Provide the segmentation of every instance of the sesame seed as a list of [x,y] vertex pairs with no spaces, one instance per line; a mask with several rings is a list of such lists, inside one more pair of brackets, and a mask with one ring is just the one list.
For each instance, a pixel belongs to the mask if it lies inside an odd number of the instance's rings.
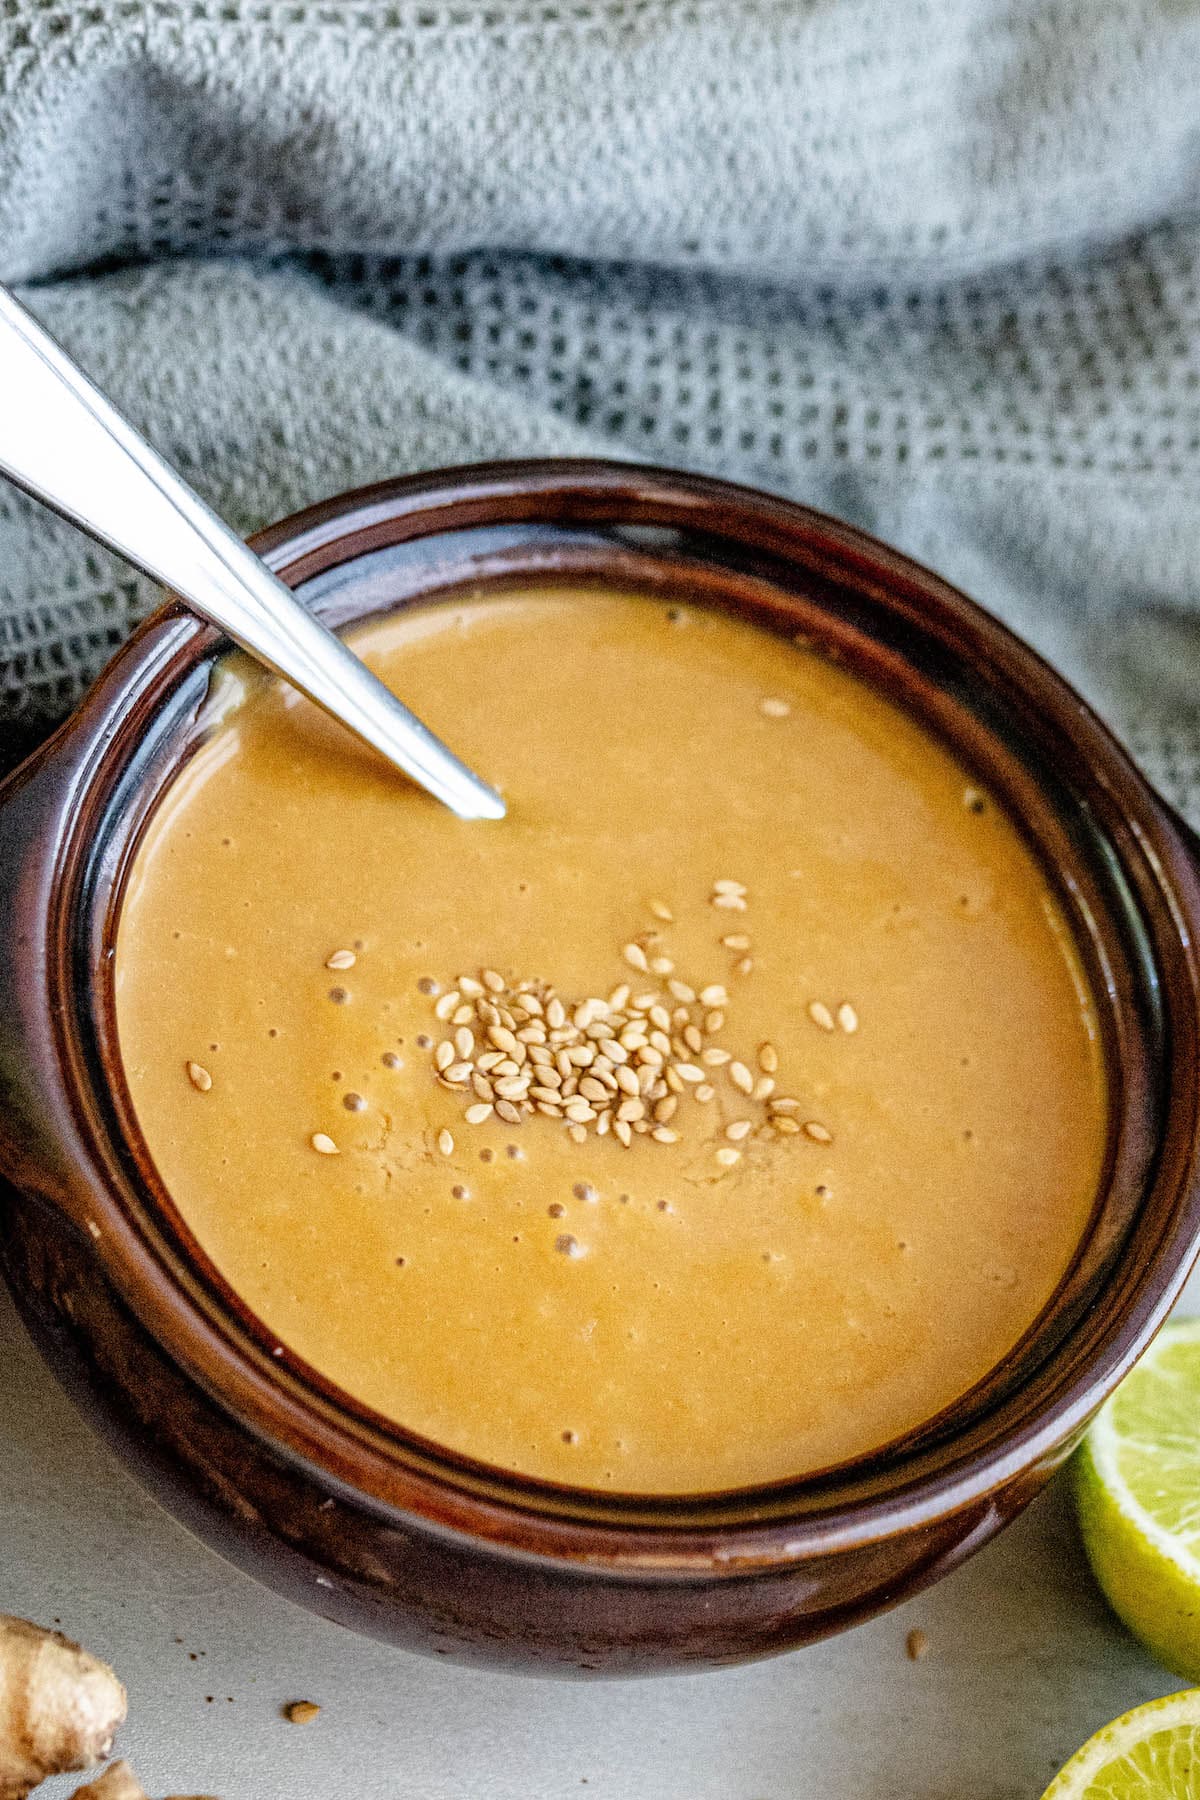
[[323,1132],[315,1132],[310,1139],[310,1144],[313,1150],[322,1155],[330,1156],[339,1154],[338,1146],[330,1136]]
[[512,1101],[501,1098],[495,1102],[495,1108],[497,1115],[508,1123],[517,1124],[521,1123],[522,1115],[518,1108]]
[[748,910],[747,901],[743,896],[737,894],[722,892],[718,892],[712,896],[711,904],[717,909],[722,910],[743,912]]
[[480,1101],[468,1107],[464,1115],[466,1122],[474,1126],[484,1123],[493,1113],[493,1106],[490,1102]]
[[582,1144],[586,1142],[587,1138],[587,1133],[585,1127],[581,1124],[571,1124],[568,1129],[568,1134],[576,1144]]
[[466,1060],[472,1056],[476,1044],[471,1029],[465,1025],[458,1028],[455,1033],[454,1043],[459,1059]]
[[763,1076],[756,1081],[753,1089],[752,1096],[755,1100],[760,1102],[768,1100],[773,1093],[776,1085],[774,1077],[770,1076]]
[[471,998],[478,998],[482,996],[485,990],[481,982],[471,976],[458,976],[457,985],[462,994]]
[[330,970],[339,971],[349,970],[354,967],[357,959],[355,954],[352,950],[340,949],[331,953],[326,960],[325,967]]
[[483,969],[481,973],[481,979],[486,989],[493,994],[503,993],[505,986],[504,979],[493,969]]
[[704,1030],[706,1034],[713,1035],[721,1031],[725,1023],[725,1015],[723,1011],[717,1010],[707,1014],[704,1021]]
[[678,1097],[672,1094],[667,1094],[656,1102],[653,1109],[653,1116],[655,1123],[666,1124],[672,1119],[678,1107]]
[[748,975],[752,972],[754,965],[753,958],[746,956],[736,963],[734,970],[735,974],[743,977]]
[[630,1148],[633,1134],[629,1123],[618,1118],[613,1127],[613,1131],[625,1149]]
[[716,1162],[725,1167],[732,1167],[740,1160],[741,1154],[740,1150],[731,1146],[725,1146],[716,1150]]
[[662,900],[652,899],[648,904],[650,912],[661,921],[669,923],[674,922],[674,916],[671,910]]
[[457,990],[450,990],[439,998],[436,1003],[434,1009],[435,1016],[441,1021],[446,1022],[461,1004],[461,993]]
[[773,1074],[778,1070],[778,1054],[773,1045],[768,1042],[761,1045],[758,1054],[759,1067],[764,1073]]
[[694,1100],[703,1104],[711,1102],[715,1096],[715,1088],[706,1083],[693,1089]]
[[453,1137],[449,1129],[442,1129],[438,1134],[437,1145],[440,1152],[447,1157],[453,1154],[455,1146]]
[[748,935],[735,933],[722,936],[720,942],[722,946],[731,950],[742,952],[750,951],[752,941]]
[[729,1075],[735,1086],[748,1095],[753,1091],[754,1079],[746,1065],[739,1061],[734,1061],[729,1068]]
[[670,993],[680,1003],[690,1005],[696,1000],[696,992],[691,986],[678,979],[668,980],[667,986]]
[[622,954],[625,961],[632,967],[640,972],[648,972],[648,962],[645,952],[639,944],[629,943],[624,947]]
[[700,991],[698,998],[701,1004],[708,1008],[714,1008],[724,1006],[728,1000],[727,990],[721,984],[711,984]]
[[853,1006],[849,1002],[844,1002],[838,1007],[837,1020],[843,1031],[849,1034],[856,1032],[858,1028],[858,1016]]
[[435,1065],[438,1071],[442,1072],[449,1068],[455,1059],[455,1051],[453,1043],[447,1039],[439,1043],[435,1052]]
[[798,1135],[801,1128],[797,1121],[788,1114],[773,1114],[771,1122],[776,1131],[785,1135]]
[[746,886],[738,881],[728,878],[721,878],[713,882],[713,893],[737,896],[745,896],[747,892]]
[[651,971],[660,976],[668,976],[672,974],[675,966],[673,960],[666,956],[656,956],[650,964]]
[[809,1137],[812,1141],[824,1144],[833,1143],[832,1135],[824,1125],[816,1121],[809,1121],[804,1123],[803,1128],[804,1134]]
[[771,1098],[770,1108],[773,1113],[794,1113],[800,1110],[800,1101],[791,1097],[784,1096]]
[[450,1064],[444,1072],[443,1078],[447,1083],[457,1086],[466,1086],[470,1080],[472,1072],[472,1065],[468,1062],[463,1061]]
[[752,1128],[752,1120],[742,1119],[730,1123],[725,1130],[725,1136],[732,1142],[739,1142],[749,1134]]
[[673,1070],[680,1080],[692,1084],[698,1084],[703,1082],[704,1076],[703,1070],[696,1065],[684,1062],[675,1064]]
[[764,715],[771,718],[783,718],[789,716],[791,711],[790,704],[785,700],[775,697],[764,697],[760,702],[759,710]]
[[650,1134],[654,1141],[665,1144],[672,1144],[678,1142],[679,1134],[667,1126],[655,1126]]
[[195,1061],[187,1061],[184,1066],[189,1080],[195,1089],[200,1092],[209,1092],[213,1085],[212,1076],[204,1066]]
[[829,1008],[822,1002],[814,1000],[807,1006],[807,1012],[810,1019],[823,1030],[832,1032],[835,1028],[835,1021]]

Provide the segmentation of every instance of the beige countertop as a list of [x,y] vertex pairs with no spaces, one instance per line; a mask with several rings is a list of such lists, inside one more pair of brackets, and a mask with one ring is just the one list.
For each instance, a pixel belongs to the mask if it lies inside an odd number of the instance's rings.
[[[61,1625],[115,1665],[130,1690],[130,1718],[120,1741],[152,1793],[199,1790],[230,1800],[723,1800],[1035,1800],[1058,1765],[1098,1725],[1138,1702],[1183,1685],[1145,1657],[1106,1611],[1084,1565],[1061,1487],[1054,1487],[999,1539],[939,1586],[889,1615],[820,1646],[737,1671],[623,1683],[565,1683],[490,1674],[405,1655],[310,1617],[228,1567],[158,1509],[98,1443],[38,1361],[5,1297],[0,1306],[0,1608]],[[299,1697],[320,1702],[321,1717],[305,1727],[284,1722],[280,1706]],[[917,1625],[929,1635],[929,1653],[917,1664],[905,1657],[905,1634]],[[71,1791],[65,1781],[39,1790],[52,1800]],[[1200,1283],[1193,1279],[1187,1310],[1200,1311]]]

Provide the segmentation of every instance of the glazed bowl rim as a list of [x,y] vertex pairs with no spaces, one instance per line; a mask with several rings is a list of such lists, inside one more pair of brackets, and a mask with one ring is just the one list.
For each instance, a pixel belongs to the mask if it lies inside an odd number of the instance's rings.
[[[716,1496],[680,1497],[673,1517],[602,1523],[577,1515],[582,1491],[557,1489],[488,1471],[489,1489],[459,1487],[437,1470],[405,1485],[403,1496],[346,1478],[353,1461],[342,1445],[330,1456],[331,1421],[289,1408],[283,1436],[279,1411],[262,1402],[281,1394],[280,1372],[264,1360],[235,1383],[215,1382],[195,1355],[180,1355],[194,1377],[255,1433],[284,1454],[313,1464],[371,1507],[417,1513],[436,1528],[488,1539],[520,1554],[664,1573],[747,1573],[818,1552],[885,1539],[982,1501],[1077,1434],[1097,1404],[1146,1345],[1180,1290],[1200,1239],[1194,1120],[1190,1160],[1177,1179],[1182,1243],[1166,1238],[1149,1258],[1089,1362],[1065,1392],[1013,1424],[999,1443],[967,1462],[922,1475],[876,1497],[794,1514],[754,1513],[755,1489],[742,1493],[748,1519],[706,1527],[701,1518]],[[293,584],[308,579],[317,566],[346,566],[364,553],[359,543],[382,521],[424,521],[428,535],[439,531],[439,513],[453,505],[486,523],[502,502],[560,495],[572,523],[593,504],[598,518],[629,511],[629,492],[682,513],[715,505],[793,530],[806,526],[885,584],[906,578],[921,592],[941,594],[983,636],[1006,644],[1056,698],[1135,826],[1138,842],[1171,892],[1194,994],[1197,986],[1187,917],[1196,871],[1169,810],[1070,686],[993,618],[932,574],[861,531],[808,509],[740,486],[641,465],[557,459],[478,465],[386,481],[317,504],[259,533],[251,542]],[[188,667],[210,664],[218,636],[168,603],[120,650],[59,742],[72,737],[92,750],[84,780],[96,781],[121,744],[97,729],[116,696],[189,653]],[[181,1315],[188,1300],[179,1286],[155,1294],[144,1265],[137,1286],[140,1317],[178,1355]],[[99,1260],[124,1293],[137,1252],[128,1233],[106,1216],[94,1247]],[[228,1353],[217,1361],[227,1377],[232,1369]],[[531,1506],[533,1490],[554,1504]],[[502,1491],[519,1486],[523,1500]]]

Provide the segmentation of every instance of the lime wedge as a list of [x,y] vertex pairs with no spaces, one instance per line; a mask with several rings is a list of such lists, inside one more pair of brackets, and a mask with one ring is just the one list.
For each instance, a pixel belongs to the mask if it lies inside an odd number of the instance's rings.
[[1139,1363],[1102,1408],[1074,1460],[1075,1493],[1084,1546],[1099,1583],[1116,1613],[1159,1661],[1188,1680],[1200,1682],[1200,1321],[1200,1317],[1167,1324]]
[[1140,1706],[1099,1731],[1068,1762],[1043,1795],[1042,1800],[1200,1800],[1200,1690],[1192,1689]]

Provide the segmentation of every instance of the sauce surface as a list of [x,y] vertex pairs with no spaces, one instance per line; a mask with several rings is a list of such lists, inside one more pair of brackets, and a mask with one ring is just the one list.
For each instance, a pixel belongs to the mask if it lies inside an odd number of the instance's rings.
[[[404,1426],[471,1457],[548,1480],[636,1493],[708,1492],[799,1475],[872,1450],[934,1415],[1000,1362],[1052,1294],[1086,1225],[1104,1155],[1106,1088],[1092,1005],[1068,929],[1030,850],[947,751],[880,696],[805,650],[719,614],[618,594],[549,589],[411,610],[358,633],[355,646],[410,706],[507,796],[503,824],[466,824],[399,780],[300,699],[234,658],[222,678],[236,703],[168,793],[140,848],[121,915],[116,970],[119,1033],[130,1092],[152,1157],[183,1218],[222,1274],[280,1341],[349,1393]],[[456,1035],[436,1003],[483,973],[553,985],[566,1010],[621,989],[672,1012],[675,1105],[618,1135],[544,1114],[466,1122],[479,1090],[438,1080],[438,1046]],[[682,1017],[701,1019],[692,1040],[726,1059],[708,1062],[678,1039]],[[668,982],[727,998],[682,1010]]]

